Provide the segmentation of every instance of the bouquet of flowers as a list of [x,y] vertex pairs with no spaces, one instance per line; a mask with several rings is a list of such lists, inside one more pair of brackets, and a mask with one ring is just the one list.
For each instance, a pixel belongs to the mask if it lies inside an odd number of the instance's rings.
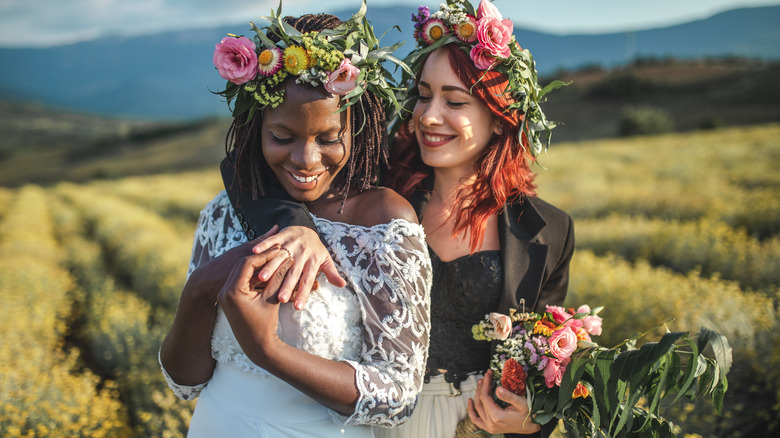
[[[602,332],[602,318],[597,315],[603,309],[584,305],[576,309],[567,309],[557,306],[547,306],[545,313],[521,313],[511,309],[509,315],[492,313],[473,327],[474,339],[495,342],[495,352],[490,364],[495,386],[501,386],[528,399],[530,413],[536,423],[544,425],[554,420],[562,420],[567,431],[574,436],[599,437],[668,437],[675,436],[671,424],[659,414],[662,399],[673,397],[672,403],[684,396],[691,398],[712,397],[716,410],[720,415],[727,384],[726,374],[731,366],[731,349],[725,337],[704,327],[696,336],[684,332],[667,333],[657,342],[648,342],[637,349],[636,342],[647,333],[639,334],[612,348],[601,347],[591,339]],[[709,345],[715,358],[706,357],[700,353]]]

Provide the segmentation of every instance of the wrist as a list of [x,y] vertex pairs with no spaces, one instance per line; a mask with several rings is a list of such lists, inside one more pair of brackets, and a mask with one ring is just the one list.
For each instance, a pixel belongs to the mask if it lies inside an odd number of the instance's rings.
[[249,357],[254,363],[273,374],[277,375],[282,366],[282,358],[286,355],[285,350],[292,348],[281,340],[276,333],[263,337],[256,340],[257,349],[253,350],[256,353]]
[[215,307],[217,303],[217,296],[219,289],[216,285],[212,285],[210,279],[201,275],[197,268],[190,276],[185,284],[182,293],[182,297],[187,299],[191,305],[201,307]]

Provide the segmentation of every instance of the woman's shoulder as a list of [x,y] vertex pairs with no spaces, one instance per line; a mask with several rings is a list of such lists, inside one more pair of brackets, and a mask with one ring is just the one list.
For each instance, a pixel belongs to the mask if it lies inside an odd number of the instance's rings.
[[205,211],[221,209],[231,207],[230,201],[225,190],[223,190],[218,193],[215,196],[211,201],[209,201],[203,209]]
[[225,191],[224,190],[220,192],[210,201],[204,206],[200,213],[200,225],[202,226],[206,223],[211,223],[215,221],[223,221],[232,218],[233,208],[231,203]]
[[571,220],[570,216],[565,211],[542,199],[538,197],[535,196],[527,198],[533,207],[544,217],[549,220],[558,220],[567,222]]
[[396,219],[401,219],[416,225],[419,221],[414,210],[407,200],[391,189],[383,187],[372,187],[349,198],[344,208],[346,222],[367,227],[388,223]]

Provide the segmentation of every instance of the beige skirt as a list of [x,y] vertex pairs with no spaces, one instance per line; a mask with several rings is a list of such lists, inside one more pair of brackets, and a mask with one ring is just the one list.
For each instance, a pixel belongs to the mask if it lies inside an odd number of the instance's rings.
[[474,397],[478,380],[482,375],[478,374],[470,376],[460,384],[460,395],[456,395],[458,391],[450,384],[446,382],[443,375],[432,376],[429,383],[424,384],[419,400],[411,417],[403,424],[394,428],[387,428],[375,427],[375,434],[376,438],[454,438],[458,423],[467,416],[468,399]]

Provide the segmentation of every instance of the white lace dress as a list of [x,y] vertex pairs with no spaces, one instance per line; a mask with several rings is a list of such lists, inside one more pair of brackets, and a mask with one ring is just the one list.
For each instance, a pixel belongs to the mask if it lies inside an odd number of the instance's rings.
[[[372,426],[392,427],[405,421],[411,414],[422,386],[428,346],[429,326],[431,267],[422,227],[399,219],[371,227],[351,225],[314,217],[314,221],[341,274],[348,281],[345,288],[332,287],[321,275],[319,291],[312,293],[304,309],[296,312],[289,303],[281,306],[278,333],[283,342],[319,356],[348,363],[355,369],[359,397],[354,413],[347,417],[330,410],[253,363],[241,349],[223,312],[219,309],[212,337],[212,356],[218,361],[212,377],[207,383],[196,386],[177,385],[163,369],[166,381],[178,397],[186,400],[198,398],[188,437],[212,436],[357,437],[373,436]],[[188,276],[198,266],[247,241],[226,194],[222,191],[200,214]]]

